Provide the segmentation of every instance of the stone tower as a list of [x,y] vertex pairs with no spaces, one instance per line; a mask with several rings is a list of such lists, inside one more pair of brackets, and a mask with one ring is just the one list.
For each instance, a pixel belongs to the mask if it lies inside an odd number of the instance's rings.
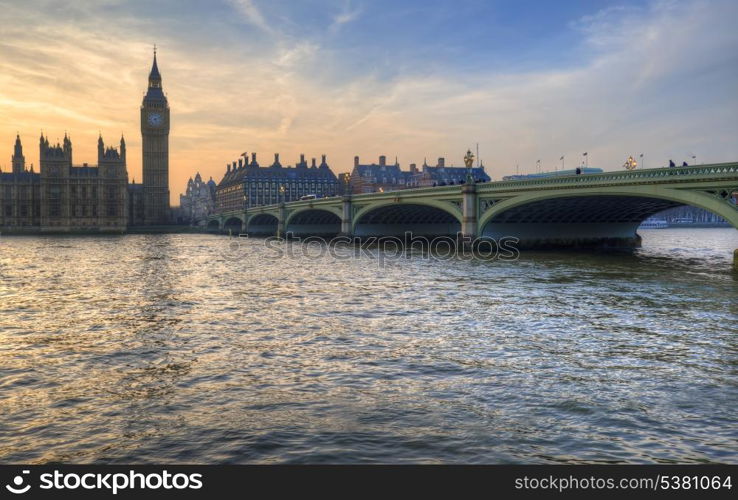
[[14,153],[12,157],[12,172],[15,174],[19,174],[25,171],[25,159],[23,155],[22,145],[20,139],[19,135],[17,135],[14,147]]
[[142,163],[144,192],[144,224],[149,225],[168,224],[170,217],[168,174],[168,140],[170,128],[170,112],[167,100],[162,88],[162,80],[157,66],[156,51],[154,49],[154,58],[152,67],[149,77],[148,89],[141,106],[141,126],[143,159]]

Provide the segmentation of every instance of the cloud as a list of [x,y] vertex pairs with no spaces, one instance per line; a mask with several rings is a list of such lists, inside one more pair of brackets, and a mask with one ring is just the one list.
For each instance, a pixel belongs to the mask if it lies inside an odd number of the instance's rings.
[[[234,2],[220,4],[127,2],[87,3],[73,13],[52,10],[53,4],[30,1],[4,5],[4,22],[0,27],[0,165],[7,169],[16,130],[20,130],[29,162],[37,163],[36,142],[41,127],[54,139],[68,130],[73,137],[76,160],[94,162],[97,133],[112,141],[123,130],[129,147],[129,177],[141,178],[139,108],[151,62],[151,42],[159,45],[159,65],[172,109],[171,176],[173,201],[196,170],[219,181],[225,164],[245,150],[258,152],[263,164],[276,151],[287,165],[304,152],[310,158],[325,153],[337,172],[349,170],[356,153],[365,159],[398,155],[403,165],[442,156],[459,165],[465,150],[479,141],[481,156],[494,177],[533,168],[540,157],[545,168],[556,168],[563,153],[570,167],[588,150],[591,165],[618,169],[629,154],[646,153],[646,166],[684,160],[693,151],[701,162],[738,160],[738,96],[738,35],[730,23],[738,14],[738,5],[729,1],[655,2],[642,7],[582,13],[563,28],[577,40],[566,49],[577,54],[576,63],[528,65],[523,70],[492,62],[466,67],[462,61],[439,58],[445,42],[428,39],[386,41],[375,20],[384,18],[384,5],[338,3],[297,13],[293,4],[238,2],[238,12],[259,31],[244,30],[242,18],[233,19]],[[326,34],[326,22],[344,26],[357,19],[359,10],[367,22]],[[272,18],[297,29],[264,30]],[[369,42],[356,37],[363,30],[376,31]],[[512,59],[519,49],[507,48]]]
[[[545,167],[555,169],[562,154],[574,159],[587,149],[590,153],[590,161],[605,168],[618,168],[629,154],[647,153],[649,166],[665,165],[669,158],[685,160],[691,150],[699,150],[702,161],[729,161],[738,158],[735,136],[737,122],[729,117],[738,111],[738,103],[734,90],[738,84],[738,34],[728,26],[736,14],[736,5],[730,2],[658,2],[645,9],[607,9],[572,23],[584,36],[580,47],[585,58],[580,64],[566,68],[515,73],[496,71],[481,72],[456,78],[439,75],[402,76],[389,85],[368,112],[349,126],[351,130],[371,131],[414,144],[415,158],[423,157],[422,148],[454,157],[458,163],[466,147],[480,141],[483,156],[499,175],[510,172],[518,162],[533,170],[536,158],[545,158]],[[402,148],[402,141],[384,140]]]
[[266,20],[261,11],[257,6],[255,0],[228,0],[234,7],[244,18],[249,23],[263,31],[268,33],[272,33],[275,31],[272,27]]
[[351,8],[351,2],[346,1],[343,6],[341,11],[337,14],[333,16],[333,21],[329,29],[334,32],[341,28],[344,25],[352,22],[359,18],[362,11],[361,7]]
[[313,58],[319,49],[318,45],[309,41],[302,42],[298,42],[291,46],[280,49],[276,58],[276,64],[281,67],[287,69],[293,68],[298,65],[304,64],[309,60]]

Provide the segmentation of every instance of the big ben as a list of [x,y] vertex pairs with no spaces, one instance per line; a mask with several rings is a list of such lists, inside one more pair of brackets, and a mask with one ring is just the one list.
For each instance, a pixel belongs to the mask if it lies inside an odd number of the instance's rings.
[[167,100],[162,88],[162,81],[157,64],[155,49],[152,68],[149,76],[148,89],[141,106],[141,125],[143,158],[142,163],[144,199],[144,225],[159,225],[169,223],[170,217],[168,174],[168,161],[169,157],[168,142],[170,127],[170,112]]

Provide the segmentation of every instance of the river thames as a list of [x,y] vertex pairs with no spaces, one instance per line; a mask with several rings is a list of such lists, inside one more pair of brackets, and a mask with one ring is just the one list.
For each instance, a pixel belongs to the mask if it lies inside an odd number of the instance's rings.
[[239,250],[228,237],[202,234],[0,238],[0,462],[7,463],[662,463],[738,462],[738,275],[731,271],[733,250],[738,247],[738,232],[733,229],[665,229],[642,231],[645,246],[632,254],[523,251],[519,261],[437,260],[416,256],[379,262],[369,255],[343,261],[328,255],[270,257],[262,239],[239,240]]

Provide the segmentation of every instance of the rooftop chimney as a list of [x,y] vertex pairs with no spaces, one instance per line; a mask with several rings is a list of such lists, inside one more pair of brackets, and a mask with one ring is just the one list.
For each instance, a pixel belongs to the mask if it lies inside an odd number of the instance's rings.
[[358,167],[359,163],[359,156],[355,156],[354,159],[354,167]]
[[227,165],[227,173],[230,173],[231,169],[231,167],[230,163],[228,164]]
[[383,156],[379,156],[379,165],[381,166],[385,166],[386,164],[386,156],[382,155]]
[[443,157],[439,157],[437,166],[440,167],[445,167],[445,158]]

